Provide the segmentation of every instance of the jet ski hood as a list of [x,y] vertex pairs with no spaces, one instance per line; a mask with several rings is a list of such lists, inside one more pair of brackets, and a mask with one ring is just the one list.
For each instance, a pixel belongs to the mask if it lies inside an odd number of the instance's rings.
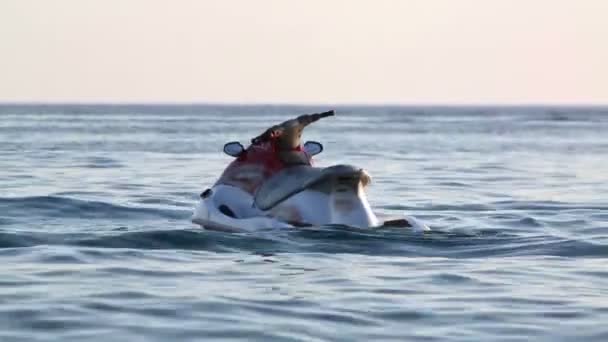
[[297,193],[313,187],[322,192],[328,192],[331,190],[330,183],[338,181],[344,182],[350,180],[357,183],[362,182],[365,187],[370,181],[370,177],[364,170],[350,165],[336,165],[325,168],[320,168],[305,166],[297,166],[287,168],[277,173],[264,182],[255,194],[254,199],[255,206],[262,210],[269,210],[287,198]]

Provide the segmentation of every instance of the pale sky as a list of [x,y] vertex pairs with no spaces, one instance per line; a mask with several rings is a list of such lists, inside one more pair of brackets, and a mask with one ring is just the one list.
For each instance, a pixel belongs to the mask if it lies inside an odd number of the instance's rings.
[[187,102],[290,103],[513,104],[547,103],[566,104],[608,104],[608,0],[301,0],[23,0],[0,0],[0,101],[19,102]]

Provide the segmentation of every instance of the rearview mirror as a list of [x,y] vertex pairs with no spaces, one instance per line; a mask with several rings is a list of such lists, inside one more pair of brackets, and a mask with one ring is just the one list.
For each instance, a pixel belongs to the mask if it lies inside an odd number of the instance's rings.
[[322,152],[323,150],[323,146],[321,143],[314,141],[307,141],[304,145],[303,147],[305,152],[312,156],[314,156]]
[[225,144],[223,150],[226,154],[235,158],[240,156],[244,151],[245,150],[243,146],[240,142],[230,142]]

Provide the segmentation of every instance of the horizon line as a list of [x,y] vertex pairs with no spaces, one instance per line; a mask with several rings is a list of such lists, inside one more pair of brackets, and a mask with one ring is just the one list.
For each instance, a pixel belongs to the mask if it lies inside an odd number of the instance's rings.
[[330,106],[341,107],[579,107],[583,108],[600,107],[608,107],[608,102],[603,103],[599,102],[594,103],[588,102],[523,102],[519,103],[509,102],[464,102],[444,103],[422,102],[322,102],[266,102],[252,101],[248,102],[226,101],[118,101],[8,101],[0,100],[0,106],[35,106],[39,105],[60,106],[76,106],[80,105],[101,106],[277,106],[312,107]]

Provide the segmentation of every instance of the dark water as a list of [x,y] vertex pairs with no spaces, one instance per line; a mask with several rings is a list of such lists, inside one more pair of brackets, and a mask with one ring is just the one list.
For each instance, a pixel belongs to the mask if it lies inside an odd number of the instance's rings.
[[399,108],[381,107],[337,108],[337,116],[309,127],[305,137],[326,144],[317,164],[349,163],[366,167],[374,178],[369,197],[380,215],[413,214],[434,229],[423,235],[400,230],[356,231],[331,226],[297,231],[263,231],[256,234],[226,234],[203,231],[188,221],[199,191],[213,182],[229,159],[219,151],[226,140],[247,140],[291,114],[299,114],[328,108],[260,106],[0,106],[0,341],[183,341],[209,339],[276,340],[429,340],[452,341],[491,340],[604,341],[608,339],[608,108]]

